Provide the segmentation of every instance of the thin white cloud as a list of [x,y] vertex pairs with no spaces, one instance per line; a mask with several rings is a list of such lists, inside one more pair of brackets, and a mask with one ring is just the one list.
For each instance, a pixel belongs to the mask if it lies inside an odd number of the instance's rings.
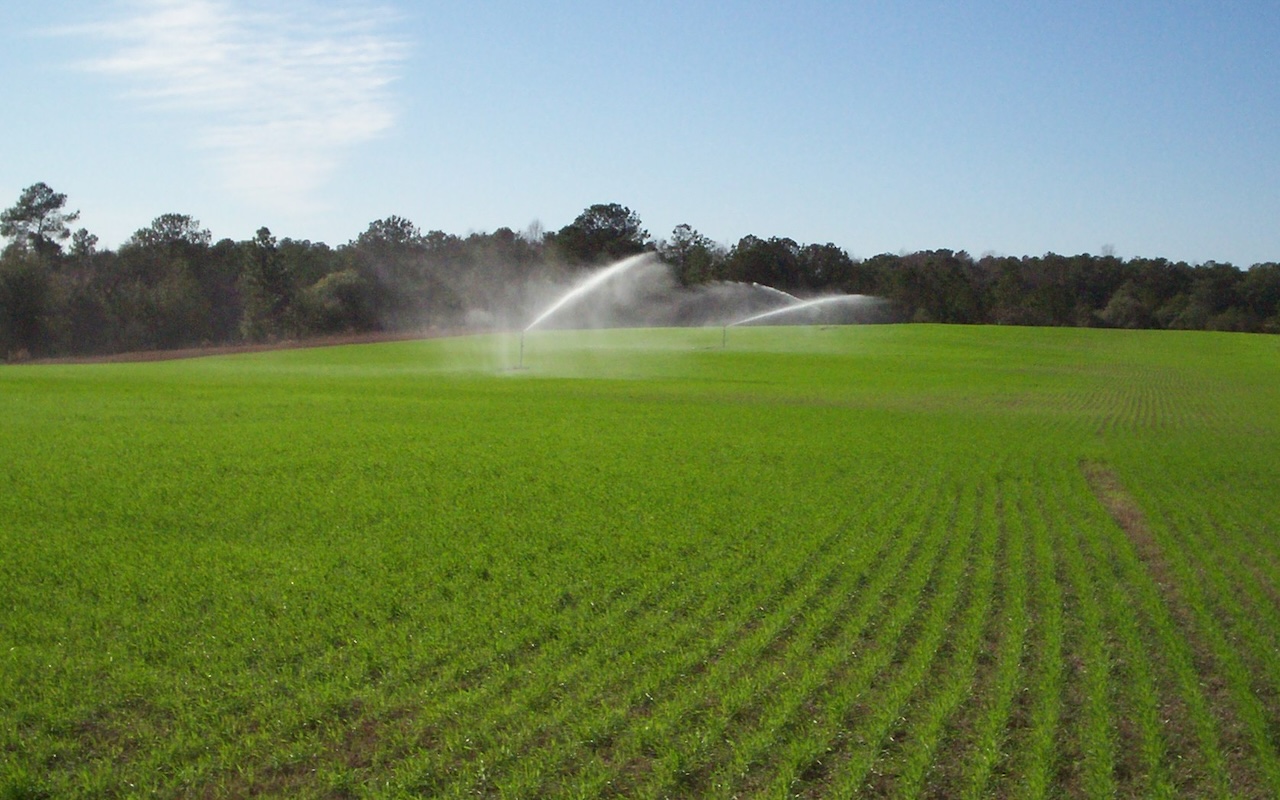
[[407,50],[405,43],[387,31],[395,19],[389,12],[360,4],[337,9],[312,3],[274,4],[269,12],[252,10],[241,0],[138,0],[109,21],[74,29],[102,41],[107,53],[84,64],[90,71],[129,82],[128,95],[153,106],[187,115],[195,127],[195,144],[210,153],[229,186],[267,204],[295,208],[321,187],[349,148],[377,137],[396,122],[390,85],[397,78]]

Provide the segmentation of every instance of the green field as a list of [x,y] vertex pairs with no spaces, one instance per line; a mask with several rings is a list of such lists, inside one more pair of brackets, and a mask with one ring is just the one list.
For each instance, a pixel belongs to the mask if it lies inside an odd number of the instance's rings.
[[131,796],[881,797],[1274,797],[1280,795],[1280,338],[1231,334],[917,326],[730,329],[724,350],[719,329],[530,334],[522,370],[512,370],[516,340],[481,337],[273,352],[152,364],[0,366],[0,797]]

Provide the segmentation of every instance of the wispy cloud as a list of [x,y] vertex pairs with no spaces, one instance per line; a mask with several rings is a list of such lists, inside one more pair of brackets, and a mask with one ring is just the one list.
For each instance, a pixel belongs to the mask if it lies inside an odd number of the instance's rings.
[[127,95],[154,107],[184,114],[194,126],[194,144],[212,155],[228,185],[270,205],[297,205],[322,186],[349,148],[372,139],[393,126],[396,117],[390,85],[397,78],[407,50],[406,43],[389,32],[395,18],[388,11],[357,3],[346,9],[307,3],[273,4],[267,13],[232,0],[141,0],[127,6],[109,21],[74,29],[76,33],[92,36],[104,45],[104,55],[84,63],[90,71],[128,82]]

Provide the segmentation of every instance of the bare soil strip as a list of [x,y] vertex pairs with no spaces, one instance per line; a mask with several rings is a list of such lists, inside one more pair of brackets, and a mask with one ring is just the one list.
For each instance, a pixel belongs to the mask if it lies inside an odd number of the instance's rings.
[[1099,462],[1081,461],[1080,468],[1095,496],[1126,535],[1156,586],[1179,631],[1190,646],[1193,664],[1217,724],[1228,766],[1232,774],[1233,790],[1246,797],[1266,797],[1262,782],[1248,756],[1251,748],[1232,699],[1228,683],[1206,637],[1199,629],[1191,606],[1183,595],[1176,569],[1162,548],[1136,500],[1127,492],[1116,473],[1108,466]]
[[260,352],[287,349],[295,349],[416,340],[467,335],[491,332],[486,330],[454,329],[428,329],[411,331],[353,333],[297,339],[287,339],[263,343],[245,343],[174,349],[139,351],[97,355],[70,356],[34,359],[14,362],[34,365],[119,363],[161,361]]

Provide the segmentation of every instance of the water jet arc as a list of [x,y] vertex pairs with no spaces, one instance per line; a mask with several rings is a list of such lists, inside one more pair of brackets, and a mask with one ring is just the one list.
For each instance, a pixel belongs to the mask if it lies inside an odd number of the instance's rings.
[[[805,302],[798,297],[786,291],[764,284],[753,281],[748,284],[739,284],[742,285],[749,285],[751,288],[764,291],[771,295],[782,299],[788,305],[782,309],[774,309],[775,311],[786,310],[786,309]],[[725,323],[722,327],[722,350],[727,346],[727,328],[731,323]]]
[[752,315],[725,325],[722,331],[722,350],[727,346],[727,328],[750,323],[806,309],[837,302],[869,299],[868,295],[852,294],[822,297],[806,301],[801,301],[797,299],[796,303],[781,308]]
[[866,298],[867,295],[849,294],[816,298],[812,300],[804,301],[778,309],[755,314],[728,324],[726,328],[745,324],[818,306],[844,301],[849,301]]
[[591,274],[564,293],[542,312],[525,328],[524,332],[530,331],[572,301],[585,295],[612,278],[625,272],[639,264],[648,261],[653,257],[650,253],[643,253],[622,260]]
[[790,293],[765,284],[754,282],[750,282],[752,287],[763,290],[771,294],[782,298],[787,302],[792,304],[803,303],[801,299]]
[[569,303],[587,294],[610,279],[627,271],[635,266],[651,259],[652,253],[642,253],[624,259],[590,274],[561,295],[522,330],[520,336],[518,368],[523,368],[524,350],[524,336]]

